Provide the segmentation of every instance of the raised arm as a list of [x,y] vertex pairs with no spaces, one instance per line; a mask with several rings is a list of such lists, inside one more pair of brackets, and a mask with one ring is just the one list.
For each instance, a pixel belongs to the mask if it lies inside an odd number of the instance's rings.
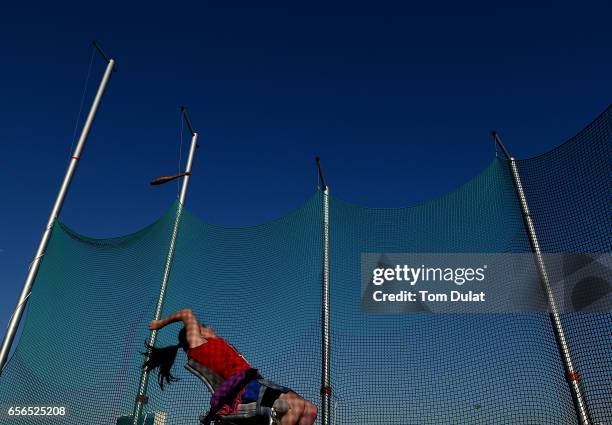
[[190,308],[187,308],[171,314],[164,319],[151,321],[149,325],[149,329],[154,330],[158,330],[171,323],[182,321],[186,330],[186,336],[190,349],[198,346],[205,342],[205,339],[201,336],[200,325],[196,317]]

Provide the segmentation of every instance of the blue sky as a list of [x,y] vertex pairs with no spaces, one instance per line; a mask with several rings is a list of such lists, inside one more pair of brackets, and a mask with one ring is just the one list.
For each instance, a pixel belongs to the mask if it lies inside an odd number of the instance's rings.
[[[7,323],[70,157],[72,139],[91,56],[90,40],[97,39],[117,62],[119,71],[113,75],[60,219],[79,232],[96,237],[115,236],[135,231],[157,218],[176,197],[176,185],[150,188],[147,181],[156,176],[176,172],[179,162],[180,128],[179,105],[186,104],[201,136],[187,207],[208,222],[236,226],[260,223],[282,215],[300,205],[316,189],[315,155],[321,155],[332,193],[348,201],[368,206],[402,206],[438,196],[475,176],[495,155],[489,132],[496,128],[515,157],[526,157],[546,151],[576,133],[610,103],[612,69],[610,3],[602,0],[585,3],[534,2],[444,2],[416,5],[405,2],[230,2],[85,4],[35,3],[4,5],[0,17],[0,112],[2,133],[0,179],[2,231],[0,235],[0,321]],[[86,110],[105,64],[95,55],[85,101]],[[189,141],[184,133],[183,158]]]

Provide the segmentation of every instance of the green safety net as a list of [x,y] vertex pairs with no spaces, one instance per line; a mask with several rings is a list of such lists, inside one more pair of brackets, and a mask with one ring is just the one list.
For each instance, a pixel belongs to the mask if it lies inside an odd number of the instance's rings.
[[[481,174],[449,194],[415,206],[387,209],[363,208],[331,196],[329,200],[330,235],[332,424],[573,424],[578,422],[549,316],[544,312],[504,314],[371,314],[361,310],[361,253],[527,253],[531,250],[507,161],[497,157]],[[119,417],[132,414],[148,331],[147,324],[153,317],[172,231],[179,205],[175,202],[157,222],[129,236],[107,239],[90,239],[57,222],[30,297],[22,335],[0,379],[0,424],[116,424]],[[322,193],[318,191],[296,210],[276,220],[252,227],[230,228],[207,224],[183,208],[163,313],[191,307],[199,318],[232,343],[266,378],[289,387],[320,406],[321,367]],[[582,132],[549,154],[517,162],[542,248],[545,252],[582,253],[587,262],[612,251],[610,227],[612,191],[612,108],[606,110]],[[562,314],[568,340],[594,423],[612,422],[612,317],[611,313],[570,312]],[[158,425],[198,424],[198,416],[207,410],[210,395],[205,386],[183,368],[187,358],[180,351],[172,372],[180,379],[161,391],[153,374],[144,411],[155,414]],[[173,324],[159,332],[157,346],[175,344],[180,325]],[[23,407],[57,407],[48,415],[27,414]],[[602,266],[597,278],[610,282],[609,270]]]

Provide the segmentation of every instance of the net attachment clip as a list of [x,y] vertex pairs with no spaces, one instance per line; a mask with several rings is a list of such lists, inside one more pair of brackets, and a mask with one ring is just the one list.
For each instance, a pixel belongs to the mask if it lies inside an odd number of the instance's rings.
[[332,393],[332,387],[330,386],[323,386],[322,388],[321,386],[320,393],[322,395],[331,395]]

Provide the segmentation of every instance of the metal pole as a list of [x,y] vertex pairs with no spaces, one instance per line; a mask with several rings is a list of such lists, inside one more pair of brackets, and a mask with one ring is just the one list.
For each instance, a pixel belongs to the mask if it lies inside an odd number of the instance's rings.
[[515,158],[510,156],[497,133],[493,131],[492,135],[495,141],[502,149],[508,160],[515,188],[521,208],[524,221],[532,250],[534,254],[541,282],[546,295],[550,311],[549,314],[553,327],[555,337],[565,371],[565,375],[569,385],[579,424],[584,425],[591,425],[592,423],[584,394],[580,384],[580,375],[574,367],[567,340],[544,260],[540,245],[536,234],[534,225],[522,184]]
[[[186,110],[182,108],[183,115],[192,133],[191,143],[180,194],[179,201],[168,251],[165,264],[157,305],[155,311],[154,320],[161,320],[169,277],[173,260],[180,220],[182,214],[189,182],[194,155],[197,145],[198,133],[193,132]],[[148,402],[147,392],[149,377],[149,373],[146,369],[142,368],[138,392],[135,402],[132,421],[133,425],[139,425],[142,413],[143,406]],[[151,331],[148,342],[151,346],[155,345],[157,334],[157,330]]]
[[319,158],[317,156],[316,160],[319,176],[322,188],[323,224],[322,228],[323,235],[323,262],[322,285],[322,322],[321,326],[322,338],[322,361],[321,394],[322,398],[321,421],[321,425],[330,425],[331,409],[331,397],[332,391],[330,375],[330,291],[329,287],[330,279],[329,244],[329,188],[325,181]]
[[62,208],[64,200],[70,185],[79,160],[108,82],[115,65],[114,59],[108,59],[106,68],[85,122],[78,141],[54,204],[34,258],[30,265],[28,273],[16,307],[9,321],[5,335],[0,350],[0,375],[6,364],[12,344],[35,280],[43,257],[45,253],[50,238],[53,225]]

